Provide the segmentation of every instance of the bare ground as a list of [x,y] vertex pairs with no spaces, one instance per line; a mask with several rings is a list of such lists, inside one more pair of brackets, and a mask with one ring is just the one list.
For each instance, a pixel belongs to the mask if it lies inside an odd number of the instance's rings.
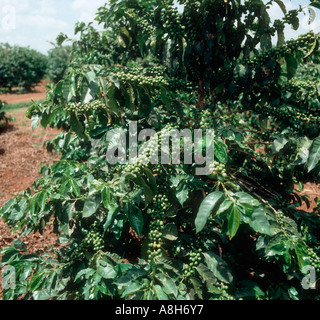
[[[45,130],[41,128],[37,128],[33,131],[31,128],[31,121],[25,117],[27,108],[6,112],[6,113],[15,119],[14,122],[10,122],[8,127],[0,129],[0,207],[20,192],[25,190],[33,184],[39,177],[39,170],[42,164],[50,164],[59,159],[59,155],[50,155],[43,147],[43,143],[47,140],[53,138],[59,131],[50,128]],[[51,230],[47,230],[44,235],[36,234],[30,235],[27,239],[23,239],[27,245],[30,252],[35,252],[38,250],[44,250],[56,244],[56,237]],[[5,95],[0,96],[0,100],[12,103],[27,102],[31,99],[45,99],[45,85],[43,82],[40,88],[38,87],[37,92],[21,95],[20,94],[11,96]],[[13,240],[20,236],[17,234],[13,234],[2,219],[0,219],[0,251],[3,247],[12,245]],[[1,279],[1,271],[0,274],[0,300],[2,296]]]

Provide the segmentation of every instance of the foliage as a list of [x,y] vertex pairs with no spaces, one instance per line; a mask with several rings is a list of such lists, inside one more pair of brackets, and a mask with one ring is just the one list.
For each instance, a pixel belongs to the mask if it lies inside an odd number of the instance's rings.
[[47,57],[35,50],[23,47],[15,46],[11,46],[7,44],[0,44],[0,87],[7,88],[11,91],[13,87],[22,87],[26,89],[30,89],[35,84],[39,83],[43,78],[46,72],[47,64]]
[[48,61],[47,74],[50,80],[56,83],[63,79],[63,77],[69,65],[70,61],[70,54],[71,48],[67,46],[57,46],[48,51]]
[[6,104],[5,102],[0,101],[0,125],[1,127],[1,123],[4,119],[5,120],[7,121],[8,119],[5,114],[4,110],[3,110]]
[[[23,235],[44,230],[51,222],[62,246],[59,250],[29,255],[21,240],[2,250],[2,264],[15,267],[17,287],[4,291],[4,299],[16,299],[22,295],[27,299],[176,299],[253,299],[260,300],[283,299],[320,299],[317,290],[305,290],[301,285],[307,265],[311,265],[320,273],[319,243],[320,225],[318,209],[309,214],[297,208],[310,200],[301,194],[305,180],[319,181],[320,156],[319,131],[319,91],[305,69],[298,67],[318,57],[319,37],[312,32],[285,42],[283,30],[286,24],[299,28],[298,10],[287,11],[282,1],[269,1],[280,6],[284,13],[283,19],[272,23],[265,4],[261,1],[242,2],[217,0],[179,1],[184,10],[181,14],[171,1],[111,0],[108,7],[100,7],[96,20],[103,24],[106,30],[100,33],[89,24],[77,23],[75,31],[81,38],[74,43],[71,64],[65,77],[49,89],[46,101],[32,106],[28,112],[34,126],[53,126],[64,129],[59,135],[46,143],[48,149],[62,153],[61,161],[41,168],[42,177],[28,189],[2,207],[0,214],[13,229]],[[156,152],[157,139],[160,143],[169,136],[171,129],[215,129],[214,141],[202,143],[202,147],[214,144],[215,162],[208,176],[196,176],[194,164],[157,164],[145,164],[143,160]],[[155,141],[139,142],[141,153],[135,163],[119,163],[112,165],[106,159],[106,152],[116,145],[121,135],[126,135],[130,121],[138,121],[138,130],[148,128],[156,131]],[[58,45],[69,39],[63,34],[59,34]],[[277,46],[272,45],[272,36],[278,37]]]

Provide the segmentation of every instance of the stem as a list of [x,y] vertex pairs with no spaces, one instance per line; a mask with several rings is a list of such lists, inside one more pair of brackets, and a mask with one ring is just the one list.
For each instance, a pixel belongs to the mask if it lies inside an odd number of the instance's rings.
[[199,79],[198,86],[198,104],[197,102],[198,107],[202,110],[204,109],[204,86],[203,79]]

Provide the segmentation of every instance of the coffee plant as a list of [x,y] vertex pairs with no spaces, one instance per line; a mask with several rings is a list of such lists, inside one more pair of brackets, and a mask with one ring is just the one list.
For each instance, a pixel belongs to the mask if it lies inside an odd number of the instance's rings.
[[55,46],[55,47],[49,50],[48,53],[48,60],[47,73],[48,77],[52,82],[56,83],[63,79],[63,77],[70,63],[70,54],[71,48],[67,46],[63,47],[64,46]]
[[41,81],[47,72],[47,57],[36,50],[18,46],[11,46],[8,44],[4,44],[0,43],[0,88],[7,88],[10,92],[15,87],[21,87],[29,91],[33,86]]
[[[81,35],[73,43],[70,64],[62,80],[48,88],[47,101],[31,106],[27,113],[33,125],[61,128],[61,133],[45,144],[48,150],[61,153],[61,161],[40,168],[41,177],[29,188],[12,199],[1,208],[0,215],[15,232],[23,236],[52,227],[61,245],[59,249],[31,254],[21,240],[16,240],[11,247],[2,248],[2,266],[14,266],[17,286],[4,290],[4,299],[64,299],[87,300],[116,299],[151,300],[246,300],[319,300],[319,289],[310,282],[310,289],[303,288],[302,283],[308,274],[307,267],[317,269],[315,282],[319,279],[320,239],[319,206],[312,213],[299,210],[302,204],[310,205],[310,199],[302,193],[305,181],[318,182],[320,177],[319,86],[315,70],[319,70],[319,40],[317,34],[310,32],[295,39],[285,40],[283,27],[290,25],[297,30],[299,26],[298,14],[302,9],[287,11],[282,1],[226,1],[222,0],[178,1],[179,7],[171,0],[111,0],[106,6],[99,8],[96,19],[105,29],[100,33],[89,24],[77,23],[75,33]],[[181,153],[162,152],[169,141],[174,143],[173,132],[196,134],[199,129],[215,134],[190,144],[184,135],[180,141]],[[215,159],[206,174],[198,175],[197,171],[201,166],[193,159],[213,147]],[[272,22],[268,12],[270,5],[280,5],[284,18]],[[147,129],[154,134],[136,139],[129,130],[133,122],[138,132]],[[57,39],[59,45],[72,40],[61,33]],[[140,151],[128,161],[133,144]],[[152,161],[161,154],[167,161]]]
[[5,102],[0,101],[0,128],[2,124],[3,126],[3,123],[1,123],[4,119],[6,122],[7,124],[9,119],[6,115],[4,110],[3,112],[3,110],[6,104]]

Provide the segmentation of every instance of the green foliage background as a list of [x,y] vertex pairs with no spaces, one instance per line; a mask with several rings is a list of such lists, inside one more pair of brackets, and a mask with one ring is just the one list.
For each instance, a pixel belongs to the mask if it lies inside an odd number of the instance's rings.
[[52,82],[56,83],[63,79],[63,77],[69,65],[70,61],[70,54],[71,48],[69,47],[57,46],[48,51],[48,61],[47,74],[49,78]]
[[14,87],[22,87],[26,89],[30,89],[35,84],[41,81],[46,73],[47,65],[47,57],[44,55],[32,49],[16,46],[11,46],[7,44],[0,44],[0,88],[7,88],[10,90]]
[[[171,0],[111,0],[107,6],[99,8],[96,19],[104,26],[104,32],[97,32],[91,24],[77,23],[75,31],[81,39],[72,43],[72,59],[64,78],[49,88],[46,101],[27,110],[33,126],[52,126],[62,129],[61,134],[45,144],[48,149],[63,154],[59,162],[41,169],[42,176],[33,186],[10,201],[0,210],[0,214],[13,229],[23,235],[42,230],[51,223],[63,246],[58,250],[29,255],[26,247],[20,240],[1,251],[3,266],[10,265],[16,269],[16,287],[4,291],[4,299],[86,299],[186,300],[190,299],[319,300],[318,289],[305,290],[301,285],[307,266],[313,266],[319,275],[319,213],[317,207],[311,214],[297,209],[309,199],[301,194],[305,181],[318,182],[320,154],[319,131],[319,88],[316,75],[319,53],[319,36],[311,32],[288,42],[284,37],[284,27],[289,24],[296,30],[299,26],[298,14],[301,9],[287,11],[282,1],[269,1],[280,6],[284,18],[272,23],[265,3],[261,1],[180,0],[184,12],[179,13]],[[117,145],[117,138],[126,130],[130,120],[138,121],[138,129],[153,128],[162,138],[173,129],[214,129],[215,166],[209,176],[195,176],[195,165],[144,165],[142,161],[132,164],[108,165],[105,155],[108,148]],[[57,45],[71,40],[63,33],[57,37]],[[146,148],[141,160],[154,152],[153,145]],[[277,46],[272,45],[272,36],[277,37]],[[113,139],[107,134],[116,129]],[[263,147],[265,152],[257,152],[258,147]]]

